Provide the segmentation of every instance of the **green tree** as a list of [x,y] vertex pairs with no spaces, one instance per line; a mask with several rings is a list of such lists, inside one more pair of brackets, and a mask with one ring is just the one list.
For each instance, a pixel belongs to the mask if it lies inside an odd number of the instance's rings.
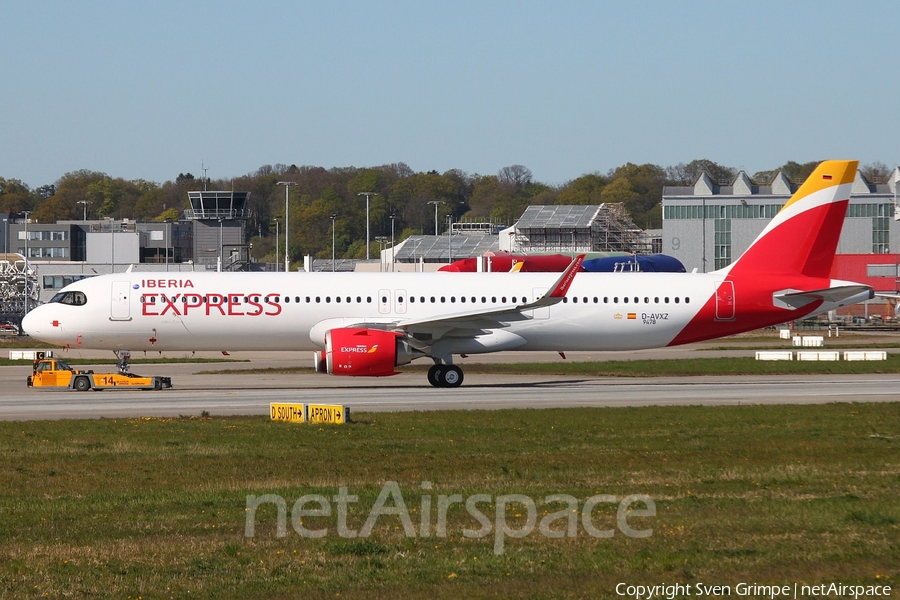
[[573,180],[562,186],[558,193],[556,203],[563,205],[597,205],[601,203],[601,193],[604,188],[609,182],[607,178],[597,173],[583,175],[577,179]]
[[8,179],[0,178],[0,212],[7,213],[20,213],[27,210],[32,210],[37,200],[36,194],[30,190],[26,184],[16,179]]
[[628,163],[610,172],[609,177],[614,181],[621,178],[627,179],[631,186],[631,191],[636,194],[625,204],[635,223],[642,227],[649,228],[656,228],[661,227],[661,212],[658,208],[662,198],[662,189],[666,181],[666,173],[664,169],[656,165],[648,164],[638,165]]

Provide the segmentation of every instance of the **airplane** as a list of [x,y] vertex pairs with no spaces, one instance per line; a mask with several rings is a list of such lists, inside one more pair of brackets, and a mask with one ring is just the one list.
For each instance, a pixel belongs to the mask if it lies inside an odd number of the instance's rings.
[[203,273],[118,273],[81,280],[63,288],[51,301],[32,310],[23,319],[24,330],[36,339],[67,348],[124,351],[159,351],[312,350],[316,371],[343,376],[386,376],[398,373],[395,368],[422,357],[432,361],[427,380],[434,387],[458,387],[464,375],[453,356],[503,351],[625,351],[678,345],[725,336],[798,319],[873,298],[871,286],[829,278],[858,161],[826,161],[820,164],[744,253],[729,266],[710,273],[579,273],[582,256],[577,256],[563,273]]

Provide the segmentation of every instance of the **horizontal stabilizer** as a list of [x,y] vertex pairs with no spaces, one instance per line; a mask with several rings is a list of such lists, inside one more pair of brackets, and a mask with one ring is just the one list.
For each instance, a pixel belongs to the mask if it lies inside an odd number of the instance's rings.
[[792,309],[797,309],[817,301],[832,304],[842,304],[849,300],[853,299],[853,303],[873,298],[875,293],[870,286],[855,284],[808,291],[801,291],[787,290],[774,293],[773,300],[776,306]]

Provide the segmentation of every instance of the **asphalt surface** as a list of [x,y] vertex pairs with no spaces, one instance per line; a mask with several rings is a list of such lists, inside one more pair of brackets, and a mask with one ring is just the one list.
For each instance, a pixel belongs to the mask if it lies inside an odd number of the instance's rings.
[[[81,392],[27,389],[25,381],[32,368],[27,360],[20,366],[0,367],[0,420],[17,420],[80,418],[170,417],[194,415],[268,415],[270,402],[289,402],[345,404],[354,412],[472,409],[555,408],[586,406],[702,405],[900,401],[900,375],[818,376],[775,376],[644,378],[635,379],[514,375],[467,374],[463,386],[455,389],[432,388],[427,384],[424,373],[408,373],[386,378],[346,378],[312,374],[242,374],[240,369],[307,366],[312,362],[307,353],[235,353],[227,358],[247,362],[160,364],[135,365],[133,370],[143,375],[171,375],[175,388],[161,391],[116,390]],[[753,355],[749,350],[713,350],[691,347],[622,353],[568,353],[568,360],[603,360],[631,358],[682,358],[690,356]],[[458,363],[465,367],[466,362],[562,361],[555,353],[502,353],[464,359]],[[108,357],[111,353],[83,352],[56,353],[68,357]],[[199,374],[200,371],[230,369],[228,374]],[[227,357],[206,353],[206,357]]]

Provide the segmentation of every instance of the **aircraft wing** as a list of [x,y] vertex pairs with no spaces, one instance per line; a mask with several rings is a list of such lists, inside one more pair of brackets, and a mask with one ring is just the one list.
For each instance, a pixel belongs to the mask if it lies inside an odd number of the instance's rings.
[[816,301],[839,304],[856,296],[867,295],[870,300],[875,294],[871,286],[856,284],[851,284],[810,291],[798,291],[788,290],[781,292],[776,292],[773,297],[777,304],[790,308],[800,308]]
[[493,329],[503,327],[509,322],[525,320],[532,318],[526,311],[552,306],[562,301],[568,290],[584,259],[584,255],[578,255],[560,276],[548,293],[532,302],[518,305],[511,305],[494,308],[490,310],[475,310],[444,315],[426,319],[399,321],[394,328],[413,334],[420,333],[430,334],[435,338],[440,337],[451,330],[456,329],[474,330]]

